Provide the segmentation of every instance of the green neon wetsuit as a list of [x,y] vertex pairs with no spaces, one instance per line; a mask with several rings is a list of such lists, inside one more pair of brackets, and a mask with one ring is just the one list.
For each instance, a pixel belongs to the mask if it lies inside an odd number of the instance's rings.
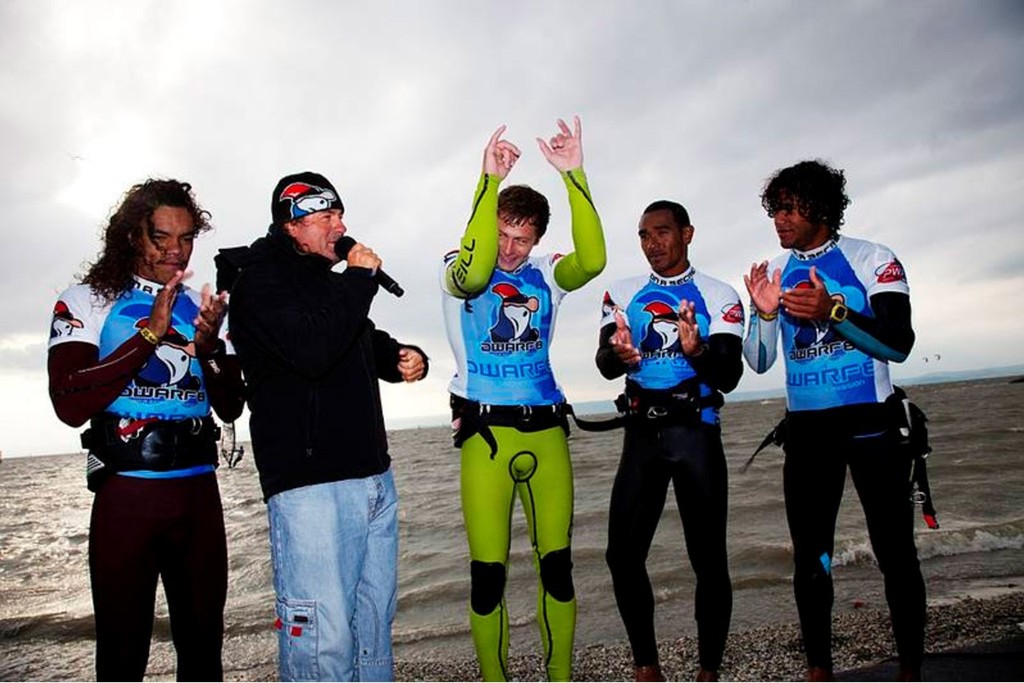
[[[573,254],[529,257],[513,273],[496,269],[498,248],[497,177],[482,175],[474,198],[473,213],[459,248],[446,256],[441,276],[447,332],[456,358],[457,372],[449,388],[454,396],[487,406],[527,406],[539,410],[564,403],[564,396],[551,371],[548,353],[559,301],[567,292],[580,288],[602,271],[605,261],[604,238],[582,168],[563,173],[572,212]],[[549,680],[570,679],[577,604],[571,578],[570,544],[573,504],[573,477],[565,430],[555,425],[531,432],[528,427],[490,426],[496,449],[478,432],[461,444],[461,497],[471,559],[472,594],[470,601],[470,624],[484,680],[507,679],[508,623],[504,587],[507,574],[511,521],[516,497],[520,497],[528,524],[535,568],[540,576],[537,613]]]

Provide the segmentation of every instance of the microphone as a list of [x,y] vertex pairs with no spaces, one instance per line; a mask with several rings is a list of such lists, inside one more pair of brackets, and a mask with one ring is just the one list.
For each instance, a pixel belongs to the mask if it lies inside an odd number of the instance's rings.
[[[377,268],[374,277],[378,284],[394,296],[399,297],[404,296],[404,289],[392,278],[380,268]],[[335,245],[335,253],[341,260],[346,260],[351,248],[356,245],[356,240],[346,234],[338,240]]]

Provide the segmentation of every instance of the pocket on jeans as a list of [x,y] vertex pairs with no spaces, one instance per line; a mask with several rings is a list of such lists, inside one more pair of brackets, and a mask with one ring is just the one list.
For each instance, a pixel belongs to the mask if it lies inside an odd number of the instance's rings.
[[318,651],[318,636],[316,614],[316,600],[293,600],[278,598],[276,602],[277,618],[274,625],[278,631],[280,666],[282,679],[294,681],[319,680]]

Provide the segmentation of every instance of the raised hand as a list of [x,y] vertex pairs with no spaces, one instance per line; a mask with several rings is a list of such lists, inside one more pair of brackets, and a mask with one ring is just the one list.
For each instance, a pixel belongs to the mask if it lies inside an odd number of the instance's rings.
[[624,319],[621,310],[615,310],[615,316],[616,328],[609,340],[610,345],[617,356],[626,366],[633,366],[639,364],[641,357],[639,350],[633,345],[631,332]]
[[684,355],[689,356],[698,355],[703,345],[698,324],[694,311],[694,302],[682,298],[679,305],[677,326],[681,345]]
[[484,150],[482,171],[487,174],[496,176],[502,180],[508,175],[520,156],[520,150],[513,144],[501,138],[507,127],[503,124],[493,133]]
[[759,264],[752,264],[749,275],[743,277],[746,288],[754,304],[760,313],[769,316],[777,312],[780,304],[781,294],[781,271],[776,269],[770,280],[767,273],[768,262],[764,261]]
[[178,287],[189,273],[179,270],[166,282],[156,296],[154,300],[148,320],[147,327],[156,337],[161,338],[167,333],[171,322],[171,314],[178,292]]
[[199,312],[194,320],[195,330],[194,342],[197,354],[203,354],[212,353],[216,348],[220,328],[227,310],[227,292],[223,291],[214,296],[211,287],[207,282],[201,290],[201,304]]
[[542,153],[551,165],[561,172],[565,172],[582,166],[583,160],[581,124],[579,116],[574,116],[574,132],[570,130],[566,123],[560,118],[557,122],[560,132],[554,136],[547,142],[540,138],[536,138]]
[[827,320],[834,303],[823,281],[818,277],[815,266],[811,266],[809,274],[811,287],[789,289],[782,294],[781,305],[788,314],[797,318],[812,320]]
[[414,349],[406,347],[399,349],[399,358],[398,369],[402,377],[405,382],[413,382],[423,378],[425,370],[425,363],[422,355]]

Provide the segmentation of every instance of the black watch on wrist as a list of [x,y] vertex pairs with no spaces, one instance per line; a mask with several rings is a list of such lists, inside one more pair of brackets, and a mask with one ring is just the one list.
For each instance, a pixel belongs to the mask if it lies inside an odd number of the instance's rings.
[[833,306],[829,314],[829,320],[834,323],[843,323],[847,318],[849,311],[848,307],[842,303],[837,301]]

